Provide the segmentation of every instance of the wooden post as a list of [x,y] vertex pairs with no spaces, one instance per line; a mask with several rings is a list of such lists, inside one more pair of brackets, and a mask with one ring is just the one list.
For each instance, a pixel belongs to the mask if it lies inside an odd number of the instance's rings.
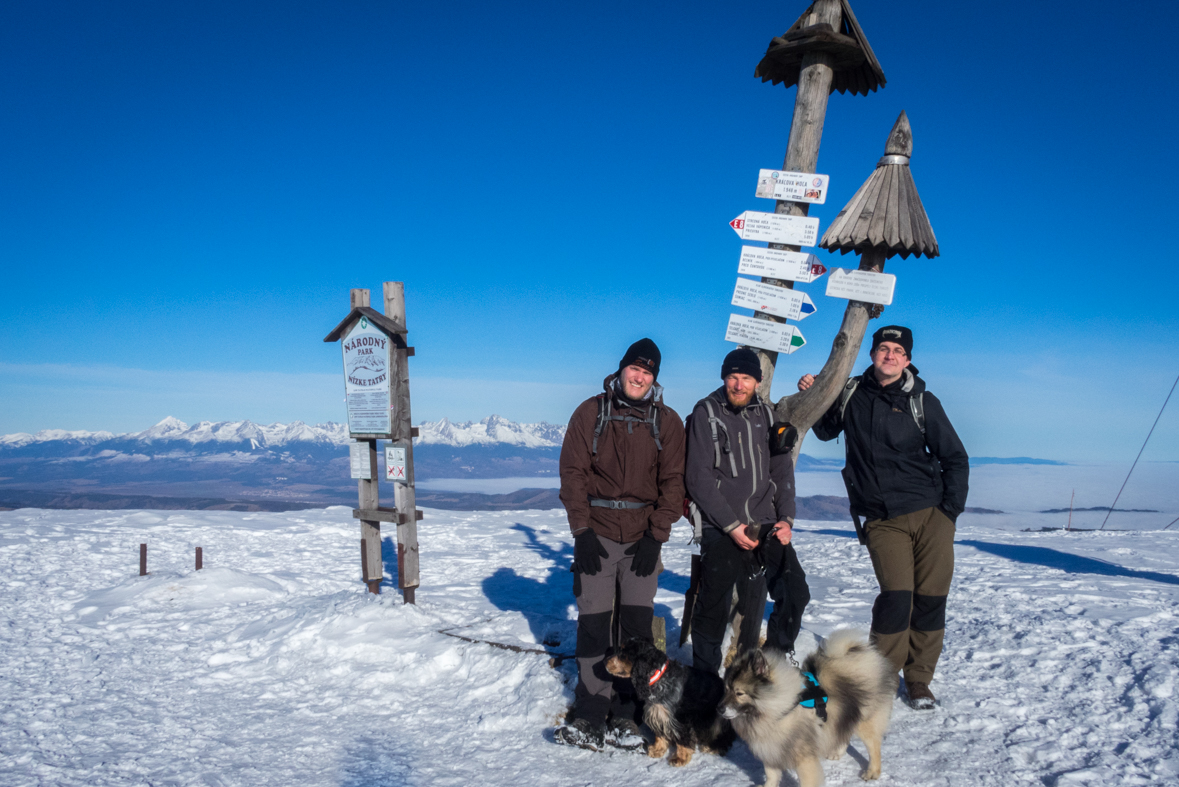
[[148,574],[147,567],[147,543],[141,543],[139,550],[139,575],[144,576]]
[[[362,577],[370,593],[379,594],[383,575],[383,564],[381,558],[381,534],[379,521],[361,519]],[[379,484],[377,458],[377,439],[359,441],[367,445],[366,460],[369,466],[369,479],[358,479],[359,510],[378,510],[379,492]],[[354,309],[358,307],[368,307],[370,303],[370,290],[358,288],[350,290],[350,307]]]
[[[788,171],[815,173],[827,106],[834,76],[832,64],[833,55],[824,51],[808,51],[803,58],[796,94],[796,100],[783,168]],[[830,25],[833,30],[839,30],[842,19],[842,8],[839,0],[816,0],[806,26],[824,23]],[[762,381],[758,387],[758,395],[767,403],[771,401],[770,394],[778,353],[752,348],[758,352],[762,368]],[[796,216],[808,216],[809,204],[784,200],[776,202],[775,213]],[[762,276],[762,282],[793,289],[793,282]],[[800,252],[801,246],[770,243],[769,248]],[[785,323],[785,319],[761,312],[755,312],[755,317]]]
[[[381,530],[379,521],[360,519],[362,546],[362,576],[370,592],[376,594],[380,594],[380,585],[383,579],[383,565],[381,547]],[[377,510],[379,506],[379,470],[377,460],[377,439],[368,439],[360,441],[366,448],[364,461],[368,462],[370,479],[358,479],[359,505],[360,510]]]
[[[408,358],[412,353],[412,348],[394,348],[393,350],[393,387],[394,409],[391,427],[394,442],[404,446],[406,450],[406,483],[394,483],[395,507],[398,513],[397,536],[399,586],[403,591],[404,603],[415,603],[415,589],[420,585],[417,523],[422,514],[416,508],[412,437],[414,433],[411,415]],[[407,328],[404,282],[385,282],[383,286],[385,315]]]
[[202,547],[198,546],[195,549],[195,570],[202,570],[203,566],[203,552]]

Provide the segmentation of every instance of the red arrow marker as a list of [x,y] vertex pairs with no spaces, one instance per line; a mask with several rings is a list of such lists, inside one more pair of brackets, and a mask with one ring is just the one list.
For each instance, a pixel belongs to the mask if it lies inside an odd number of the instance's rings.
[[828,269],[820,263],[813,263],[810,267],[810,271],[813,277],[817,277],[821,276],[826,273]]
[[744,225],[744,218],[736,218],[729,223],[731,227],[737,230],[743,229]]

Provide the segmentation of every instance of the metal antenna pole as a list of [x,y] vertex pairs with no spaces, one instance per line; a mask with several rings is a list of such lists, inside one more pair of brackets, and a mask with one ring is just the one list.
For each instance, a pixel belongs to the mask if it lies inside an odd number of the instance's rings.
[[1114,502],[1111,506],[1099,530],[1103,530],[1104,527],[1126,485],[1152,434],[1169,400],[1175,389],[1176,385],[1179,385],[1179,377],[1178,375],[1160,411],[1137,456]]

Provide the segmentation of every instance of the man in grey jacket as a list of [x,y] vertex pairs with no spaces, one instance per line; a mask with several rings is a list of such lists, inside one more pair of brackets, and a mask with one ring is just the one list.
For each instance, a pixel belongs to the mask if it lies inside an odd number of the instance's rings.
[[748,626],[744,625],[738,646],[743,650],[757,647],[768,582],[776,604],[767,631],[767,646],[791,652],[809,593],[791,541],[795,499],[792,439],[787,446],[779,441],[785,426],[774,424],[774,411],[760,400],[755,390],[762,377],[759,359],[754,351],[742,347],[727,355],[720,370],[724,385],[697,403],[689,420],[685,482],[687,492],[702,513],[701,579],[691,621],[694,667],[718,673],[721,667],[721,646],[729,616],[734,587],[738,587]]

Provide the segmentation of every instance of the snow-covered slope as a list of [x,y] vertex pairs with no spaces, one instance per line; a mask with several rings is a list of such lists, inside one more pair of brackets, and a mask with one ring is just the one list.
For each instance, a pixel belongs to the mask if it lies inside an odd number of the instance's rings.
[[[569,568],[572,546],[563,512],[455,513],[427,509],[419,530],[422,579],[417,606],[404,606],[394,587],[378,597],[363,592],[355,546],[358,529],[348,507],[283,514],[203,512],[0,512],[0,575],[5,579],[5,625],[0,626],[0,784],[66,787],[151,784],[310,787],[381,785],[642,785],[680,787],[758,784],[763,768],[741,743],[725,758],[699,754],[682,770],[638,753],[596,754],[553,744],[551,726],[572,699],[572,663],[551,669],[549,653],[572,653],[575,627]],[[955,583],[950,595],[945,654],[932,687],[942,707],[918,713],[898,702],[884,743],[882,787],[1178,784],[1179,773],[1179,532],[1027,533],[967,514],[958,522]],[[870,561],[847,527],[800,522],[794,537],[813,592],[799,641],[800,657],[837,626],[867,627],[876,588]],[[664,551],[655,611],[667,621],[669,641],[676,644],[689,573],[688,527],[681,519]],[[823,763],[829,785],[858,784],[865,751],[857,738],[841,760]],[[150,577],[135,576],[140,542],[148,542]],[[206,570],[192,571],[193,547],[203,546]],[[387,542],[386,576],[396,570],[395,544]]]

